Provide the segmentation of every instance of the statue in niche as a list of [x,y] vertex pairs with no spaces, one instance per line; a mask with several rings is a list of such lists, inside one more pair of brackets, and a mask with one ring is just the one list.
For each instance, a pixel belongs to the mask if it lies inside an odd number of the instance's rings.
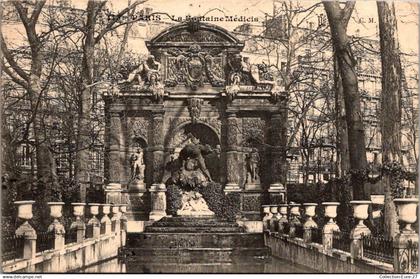
[[259,172],[260,158],[257,148],[252,148],[248,154],[246,156],[247,176],[246,183],[249,184],[259,184],[260,182]]
[[163,101],[164,91],[164,86],[161,80],[161,74],[160,76],[161,68],[161,63],[155,60],[155,56],[151,55],[150,54],[146,61],[144,61],[137,67],[132,71],[128,75],[127,79],[123,80],[118,83],[123,84],[130,84],[139,86],[142,89],[150,90],[153,93],[154,99],[160,103]]
[[143,158],[143,149],[139,148],[136,153],[133,153],[130,158],[131,174],[131,180],[134,181],[141,181],[141,183],[144,179],[144,172],[145,166]]

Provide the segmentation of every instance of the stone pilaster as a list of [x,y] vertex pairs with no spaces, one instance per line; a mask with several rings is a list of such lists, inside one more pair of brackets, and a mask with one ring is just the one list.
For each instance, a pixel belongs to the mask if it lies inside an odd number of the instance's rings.
[[227,135],[226,158],[226,180],[225,191],[233,192],[241,190],[239,186],[239,177],[240,173],[239,166],[239,145],[241,133],[239,122],[235,113],[228,112],[227,117]]
[[153,113],[152,125],[153,129],[152,134],[152,143],[153,145],[151,149],[152,153],[153,179],[153,183],[149,190],[150,191],[151,205],[151,211],[149,217],[150,220],[154,220],[156,221],[166,216],[166,187],[162,181],[164,169],[164,152],[163,115],[163,111]]
[[286,202],[286,186],[285,188],[287,170],[286,151],[284,147],[286,146],[287,134],[286,123],[284,122],[288,120],[284,118],[285,113],[274,113],[271,118],[271,146],[272,144],[271,153],[271,183],[268,190],[270,197],[270,203],[277,204]]
[[108,123],[109,130],[107,131],[108,137],[107,141],[108,145],[108,156],[106,157],[108,161],[107,163],[108,169],[108,183],[105,187],[106,197],[106,203],[121,203],[121,177],[123,170],[120,154],[121,145],[122,131],[121,118],[120,113],[115,112],[111,112],[109,118],[109,125]]

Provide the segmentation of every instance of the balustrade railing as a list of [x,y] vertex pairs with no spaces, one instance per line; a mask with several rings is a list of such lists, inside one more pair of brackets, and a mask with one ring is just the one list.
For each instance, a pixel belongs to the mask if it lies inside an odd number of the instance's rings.
[[116,220],[112,220],[111,223],[111,231],[114,232],[115,232],[117,223],[116,224],[117,221]]
[[42,251],[54,249],[54,245],[55,235],[53,231],[49,232],[39,232],[37,233],[36,250],[37,254],[39,252],[44,252]]
[[362,235],[363,247],[363,257],[392,264],[393,262],[393,241],[391,238],[387,238],[380,236],[373,236],[369,235],[369,236]]
[[101,235],[106,233],[106,223],[101,223],[100,228],[100,233]]
[[290,230],[290,224],[288,223],[284,223],[283,226],[283,228],[280,232],[280,233],[285,234],[289,234]]
[[2,262],[7,261],[15,259],[23,258],[24,242],[24,237],[22,236],[16,236],[15,232],[13,231],[2,231],[2,250],[1,248],[2,256]]
[[323,244],[322,241],[322,228],[312,228],[311,231],[311,235],[312,241],[313,243],[317,243],[322,245]]
[[86,225],[86,230],[85,235],[86,233],[85,237],[88,238],[93,238],[94,230],[94,224],[90,224]]
[[303,226],[304,225],[298,224],[300,225],[295,225],[295,237],[299,238],[303,238],[304,231]]
[[351,243],[350,235],[348,232],[344,231],[334,231],[333,234],[333,240],[332,247],[335,249],[343,251],[348,252],[350,253],[350,249]]
[[65,244],[68,244],[77,242],[77,230],[75,229],[70,229],[66,231],[65,238]]

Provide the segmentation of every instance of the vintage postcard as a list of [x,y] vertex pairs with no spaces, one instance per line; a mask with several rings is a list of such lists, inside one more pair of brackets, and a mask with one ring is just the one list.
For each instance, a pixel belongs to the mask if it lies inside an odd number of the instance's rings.
[[236,274],[300,274],[310,276],[321,273],[352,274],[386,274],[379,278],[392,278],[396,274],[406,274],[409,278],[418,272],[418,206],[419,114],[418,103],[419,7],[417,2],[272,0],[178,0],[29,0],[1,2],[1,220],[1,249],[3,278],[19,278],[17,274],[45,275],[110,273],[133,274]]

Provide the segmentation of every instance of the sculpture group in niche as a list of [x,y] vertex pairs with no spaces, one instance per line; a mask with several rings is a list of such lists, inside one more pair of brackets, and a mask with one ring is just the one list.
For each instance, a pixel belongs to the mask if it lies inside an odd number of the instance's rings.
[[155,60],[155,56],[151,55],[150,54],[146,61],[144,61],[137,66],[133,71],[129,73],[127,79],[121,81],[120,84],[127,84],[136,85],[142,89],[150,90],[153,94],[156,101],[160,103],[163,101],[164,91],[164,86],[161,77],[161,63]]

